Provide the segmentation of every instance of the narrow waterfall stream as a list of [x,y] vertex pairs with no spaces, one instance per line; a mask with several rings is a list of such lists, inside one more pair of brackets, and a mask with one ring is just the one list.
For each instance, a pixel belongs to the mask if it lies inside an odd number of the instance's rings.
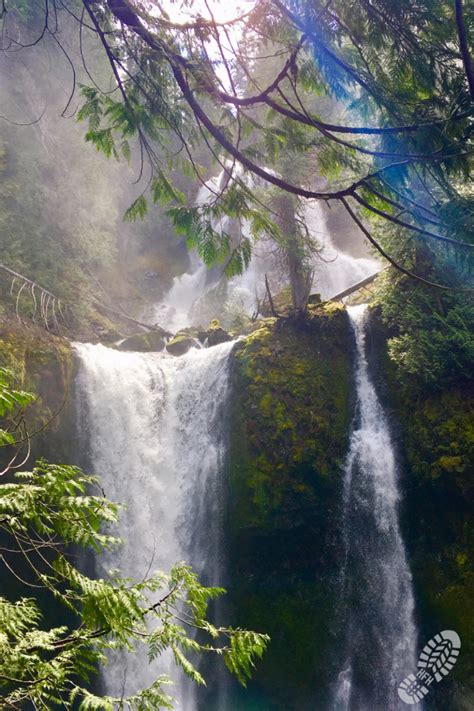
[[[189,271],[175,278],[170,289],[161,302],[149,309],[144,317],[173,332],[188,326],[202,324],[204,316],[215,317],[215,312],[206,313],[206,300],[219,283],[225,287],[219,294],[217,306],[234,313],[240,311],[250,316],[254,313],[257,299],[262,302],[266,294],[265,275],[268,279],[275,295],[287,286],[281,263],[271,242],[263,240],[254,246],[250,264],[242,275],[222,280],[222,273],[216,270],[212,279],[208,269],[199,259],[196,254],[192,254]],[[319,202],[308,202],[304,209],[304,216],[309,232],[319,245],[320,251],[313,255],[312,264],[314,275],[312,290],[320,294],[322,299],[328,299],[380,269],[380,262],[372,257],[355,257],[338,249],[334,246],[323,207]],[[220,174],[201,187],[195,203],[201,205],[212,199],[219,187],[226,179],[226,172],[222,170]],[[246,237],[251,237],[250,226],[245,220],[241,223],[226,217],[215,222],[216,229],[224,231],[241,230]],[[217,308],[215,301],[210,308]]]
[[415,656],[417,636],[414,620],[414,603],[411,575],[399,526],[398,507],[400,499],[394,450],[387,419],[370,377],[365,347],[367,311],[365,304],[348,308],[356,343],[356,376],[357,416],[345,469],[343,511],[343,532],[345,547],[345,558],[343,566],[342,613],[345,641],[345,658],[338,680],[334,707],[335,711],[393,711],[404,707],[397,698],[397,686],[407,673],[415,668]]
[[[208,349],[194,349],[178,359],[161,353],[125,353],[100,345],[76,344],[79,360],[77,391],[81,427],[88,442],[89,466],[100,475],[106,495],[111,499],[125,504],[118,533],[124,542],[120,550],[102,556],[98,561],[100,574],[117,567],[123,574],[142,578],[151,570],[169,571],[173,564],[183,560],[192,565],[205,582],[220,583],[220,523],[222,507],[221,474],[225,445],[225,412],[228,382],[227,365],[233,341]],[[105,690],[110,694],[132,693],[150,683],[158,674],[168,672],[176,683],[170,691],[181,711],[194,711],[196,704],[192,684],[181,674],[174,671],[172,661],[159,658],[153,666],[148,664],[145,648],[138,647],[138,654],[113,658],[102,674]]]

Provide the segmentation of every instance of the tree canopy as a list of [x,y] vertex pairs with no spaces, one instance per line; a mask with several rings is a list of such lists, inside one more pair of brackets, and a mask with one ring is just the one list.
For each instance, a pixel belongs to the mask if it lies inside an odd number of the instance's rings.
[[[100,43],[110,66],[112,85],[99,84],[87,65],[87,52],[83,51],[81,60],[89,76],[88,86],[73,86],[63,114],[73,113],[76,89],[85,99],[77,115],[90,124],[85,138],[108,156],[132,156],[131,139],[139,141],[139,176],[145,188],[127,212],[128,220],[145,215],[148,197],[170,203],[168,210],[178,230],[185,233],[207,263],[226,261],[228,273],[242,272],[250,259],[251,245],[245,236],[236,245],[225,232],[213,229],[209,218],[226,214],[248,219],[254,234],[279,231],[270,206],[253,189],[246,175],[301,198],[341,203],[372,245],[401,272],[442,287],[459,286],[464,279],[457,270],[441,279],[410,268],[384,245],[373,226],[381,223],[400,227],[400,239],[454,252],[469,263],[474,246],[452,224],[453,203],[458,221],[472,218],[472,194],[465,185],[472,165],[472,121],[474,85],[470,45],[472,17],[459,0],[434,1],[336,0],[332,2],[260,0],[231,20],[219,21],[219,3],[184,1],[167,5],[141,0],[47,0],[42,4],[11,0],[3,9],[3,49],[9,51],[32,47],[50,34],[61,47],[74,75],[76,60],[61,43],[61,25],[69,20],[76,22],[82,38],[90,34]],[[181,168],[204,182],[205,174],[195,158],[197,145],[204,143],[229,177],[210,205],[186,206],[184,194],[173,186],[171,171]],[[278,171],[278,155],[310,156],[313,174],[303,180]],[[325,117],[328,96],[338,120]]]
[[[472,287],[474,194],[472,189],[473,81],[472,56],[473,17],[463,0],[262,0],[248,1],[229,18],[217,1],[159,3],[148,0],[43,0],[10,0],[2,5],[2,47],[7,56],[32,51],[44,41],[55,43],[71,76],[70,93],[62,114],[86,122],[85,139],[109,158],[124,159],[137,167],[136,196],[124,217],[131,221],[146,216],[150,202],[161,202],[178,235],[183,235],[208,266],[220,265],[229,277],[243,272],[250,262],[254,242],[261,237],[274,239],[284,252],[295,306],[304,308],[311,283],[311,256],[318,246],[304,223],[304,205],[315,199],[340,208],[390,267],[378,289],[385,319],[399,329],[391,353],[404,370],[432,381],[431,371],[449,377],[451,358],[439,360],[429,335],[434,326],[441,329],[442,352],[456,351],[455,362],[468,373],[473,346],[469,323],[474,291]],[[224,177],[214,188],[207,182],[210,198],[198,206],[179,186],[180,174],[205,184],[211,159]],[[109,71],[96,71],[90,47],[100,51]],[[230,217],[246,229],[228,229]],[[71,32],[77,36],[77,47],[71,48]]]

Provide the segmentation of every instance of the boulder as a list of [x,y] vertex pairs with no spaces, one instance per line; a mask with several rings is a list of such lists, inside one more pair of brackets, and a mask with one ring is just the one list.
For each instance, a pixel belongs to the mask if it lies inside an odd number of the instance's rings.
[[321,295],[318,293],[312,293],[308,298],[308,304],[316,305],[322,303]]
[[199,341],[203,344],[205,343],[209,346],[213,346],[232,340],[232,336],[221,327],[220,323],[217,319],[213,319],[206,331],[199,331],[198,336]]
[[173,355],[178,356],[182,355],[189,351],[190,349],[199,345],[198,341],[192,336],[186,333],[178,332],[166,345],[166,351]]
[[163,350],[166,344],[165,336],[165,332],[161,330],[150,331],[132,335],[126,338],[117,345],[115,346],[118,350],[125,351],[133,351],[144,352],[159,351]]

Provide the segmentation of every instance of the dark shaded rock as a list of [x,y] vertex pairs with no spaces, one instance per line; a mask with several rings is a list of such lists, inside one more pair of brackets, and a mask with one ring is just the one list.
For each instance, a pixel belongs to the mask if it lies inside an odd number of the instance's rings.
[[319,304],[322,302],[321,295],[318,293],[313,293],[315,294],[311,294],[308,298],[308,304]]
[[228,542],[229,578],[223,583],[228,590],[231,623],[270,634],[271,643],[244,695],[234,685],[230,704],[231,708],[259,708],[292,711],[312,711],[330,707],[330,700],[325,696],[340,668],[340,650],[333,650],[337,615],[337,589],[342,549],[339,527],[343,466],[347,453],[353,408],[353,336],[345,309],[338,305],[330,304],[313,308],[307,316],[263,320],[253,334],[238,343],[234,352],[233,387],[229,453]]
[[117,342],[121,338],[123,337],[123,334],[116,330],[104,328],[101,328],[96,330],[95,334],[99,340],[102,344],[111,345]]
[[128,337],[119,344],[115,346],[118,350],[125,351],[135,351],[142,352],[159,351],[163,350],[166,344],[165,332],[161,330],[155,330],[132,335]]
[[219,327],[220,328],[210,329],[208,332],[208,345],[213,346],[232,340],[232,336],[223,329]]
[[[31,440],[32,450],[30,461],[25,469],[34,462],[37,457],[42,456],[55,461],[67,461],[74,417],[73,408],[74,403],[71,391],[73,387],[74,368],[73,348],[67,339],[54,336],[43,328],[30,322],[27,327],[18,323],[16,318],[0,317],[0,364],[11,369],[16,377],[16,384],[23,389],[35,394],[37,398],[24,414],[29,434],[39,431]],[[4,449],[0,453],[0,457],[5,456],[11,457],[11,453]]]

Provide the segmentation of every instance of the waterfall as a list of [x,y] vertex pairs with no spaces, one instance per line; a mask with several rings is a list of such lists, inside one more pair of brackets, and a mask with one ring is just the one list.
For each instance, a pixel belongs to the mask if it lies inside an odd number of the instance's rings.
[[[274,244],[270,245],[268,241],[262,240],[258,245],[254,245],[251,261],[243,274],[229,279],[224,276],[222,266],[210,270],[204,265],[195,252],[191,254],[190,266],[187,272],[174,278],[170,289],[159,304],[154,305],[145,317],[174,333],[185,327],[204,325],[212,318],[218,316],[222,318],[229,309],[232,313],[241,312],[251,316],[255,310],[257,299],[263,300],[265,292],[265,273],[269,275],[273,287],[280,289],[284,286],[280,268],[274,254]],[[196,205],[203,205],[212,201],[223,188],[228,178],[228,171],[222,170],[218,175],[210,179],[199,189],[196,199]],[[247,220],[237,220],[224,216],[214,219],[213,226],[217,232],[227,233],[237,241],[241,233],[250,239],[250,227]],[[245,182],[249,188],[254,186],[256,180],[251,176],[245,176]],[[241,176],[242,170],[237,166],[232,169]],[[218,293],[212,294],[217,287]]]
[[323,300],[330,298],[379,270],[381,265],[376,259],[367,257],[355,257],[337,249],[334,244],[327,226],[326,216],[320,201],[307,202],[305,209],[305,220],[311,235],[318,239],[322,247],[322,251],[313,259],[314,276],[313,290],[321,295]]
[[[193,349],[183,357],[175,358],[162,353],[125,353],[99,345],[75,344],[80,362],[76,385],[81,428],[88,443],[88,466],[99,474],[108,499],[127,505],[121,516],[118,534],[124,540],[121,548],[100,557],[97,561],[100,575],[113,568],[119,568],[123,574],[141,579],[154,570],[168,571],[173,564],[183,560],[191,564],[205,583],[219,584],[221,575],[220,524],[223,500],[221,472],[225,447],[225,412],[228,382],[227,363],[233,343],[229,342],[209,349]],[[140,645],[136,654],[113,657],[102,675],[106,692],[120,696],[125,685],[125,693],[132,693],[148,684],[161,673],[169,673],[176,683],[170,692],[175,697],[179,711],[194,711],[197,705],[192,684],[173,667],[171,658],[160,658],[149,666],[144,645]]]
[[[272,240],[261,239],[253,248],[250,264],[242,275],[226,279],[218,269],[212,276],[194,252],[191,257],[191,264],[188,272],[175,278],[171,287],[160,304],[155,305],[145,317],[174,333],[190,324],[197,326],[216,316],[224,317],[227,309],[232,315],[240,312],[251,316],[255,310],[257,302],[265,299],[265,275],[267,275],[274,294],[282,290],[288,281]],[[313,290],[321,295],[322,299],[328,299],[380,269],[380,263],[374,258],[358,258],[339,250],[334,246],[327,224],[325,212],[320,201],[306,201],[304,208],[304,219],[310,235],[321,248],[313,257],[312,266],[314,270]],[[223,170],[201,187],[197,195],[196,204],[202,205],[211,200],[221,189],[227,178],[227,172]],[[251,239],[251,231],[246,219],[239,222],[223,216],[213,224],[215,230],[229,233],[240,232]],[[224,289],[211,304],[210,313],[206,306],[205,300],[221,280]],[[253,187],[251,176],[245,176],[248,187]]]
[[414,605],[412,581],[398,519],[399,492],[394,448],[386,416],[370,378],[365,348],[366,320],[366,304],[348,308],[356,343],[356,364],[357,420],[351,438],[350,449],[345,468],[343,503],[343,533],[345,544],[341,621],[344,626],[345,654],[336,689],[334,709],[338,711],[393,711],[402,707],[397,696],[397,686],[409,671],[415,668],[417,637],[414,621]]

